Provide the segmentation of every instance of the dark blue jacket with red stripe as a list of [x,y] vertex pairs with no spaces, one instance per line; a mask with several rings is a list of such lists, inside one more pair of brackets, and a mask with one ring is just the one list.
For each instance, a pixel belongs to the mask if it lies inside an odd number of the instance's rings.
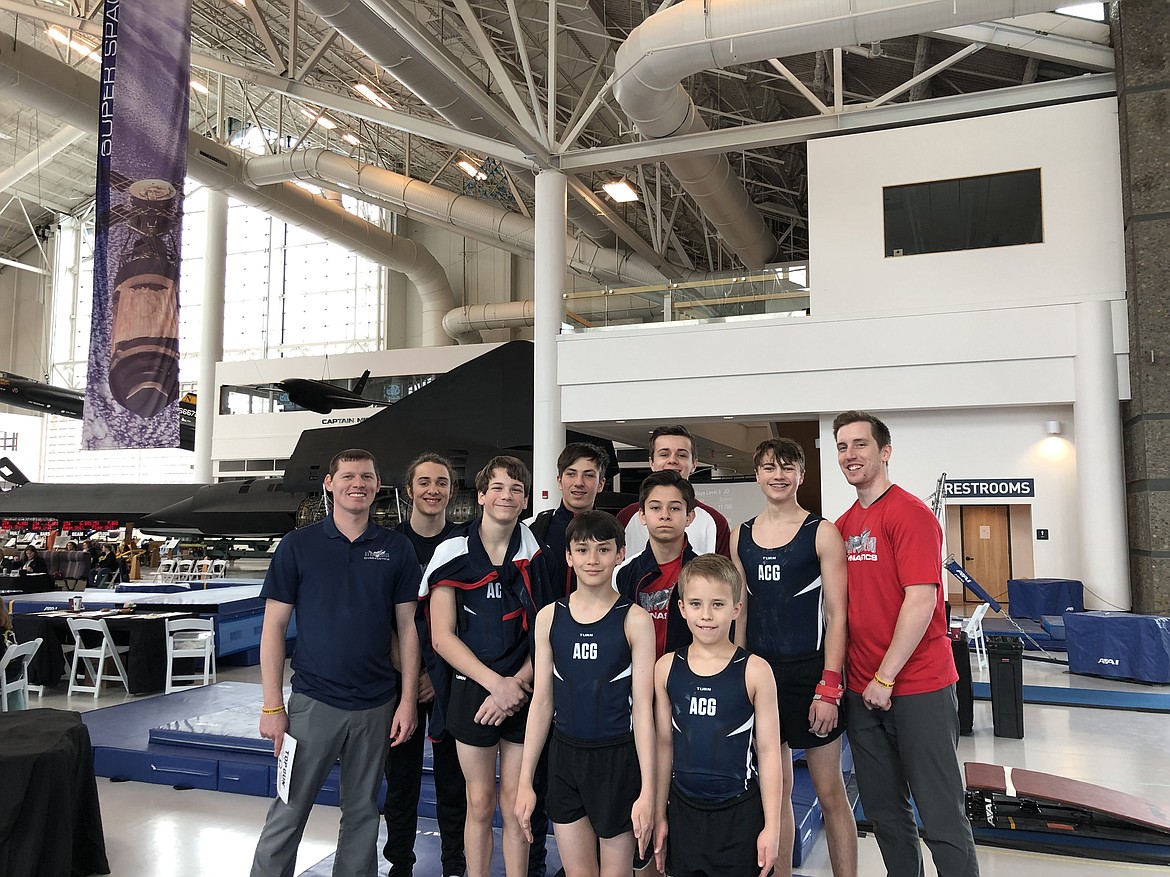
[[[457,634],[484,665],[505,676],[515,675],[531,653],[531,632],[537,611],[555,600],[539,544],[525,524],[518,524],[512,535],[505,561],[498,570],[491,562],[480,539],[479,518],[455,528],[438,547],[423,576],[419,598],[425,600],[434,588],[451,587],[457,590]],[[445,730],[445,711],[450,692],[451,668],[430,647],[430,626],[421,625],[420,638],[425,637],[423,653],[436,695],[428,732],[432,739],[439,739]]]
[[[640,605],[639,593],[660,578],[661,571],[653,552],[652,546],[648,545],[641,554],[619,567],[615,577],[615,589],[636,605]],[[676,582],[669,597],[665,643],[665,652],[671,652],[690,644],[693,638],[678,606],[678,591]],[[698,556],[690,546],[690,541],[686,538],[682,557],[683,567]]]

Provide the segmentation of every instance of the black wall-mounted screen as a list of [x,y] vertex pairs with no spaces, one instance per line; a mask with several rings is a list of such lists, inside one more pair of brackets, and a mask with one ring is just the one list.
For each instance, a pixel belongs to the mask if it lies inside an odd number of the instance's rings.
[[885,255],[889,257],[1039,243],[1043,241],[1043,229],[1040,169],[888,187],[883,188]]

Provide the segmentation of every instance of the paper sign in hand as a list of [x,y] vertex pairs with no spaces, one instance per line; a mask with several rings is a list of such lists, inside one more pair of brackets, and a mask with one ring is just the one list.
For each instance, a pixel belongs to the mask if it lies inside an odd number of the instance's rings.
[[285,733],[280,754],[277,758],[277,776],[276,785],[277,795],[284,803],[288,804],[290,787],[297,742],[290,734]]

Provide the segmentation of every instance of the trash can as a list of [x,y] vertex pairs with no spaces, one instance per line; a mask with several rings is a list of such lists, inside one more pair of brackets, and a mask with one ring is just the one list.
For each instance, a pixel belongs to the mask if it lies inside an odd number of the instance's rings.
[[960,735],[970,735],[973,730],[974,702],[971,665],[968,636],[959,626],[950,630],[950,637],[952,644],[952,651],[958,675],[956,690]]
[[1023,643],[1017,637],[999,636],[988,636],[986,640],[989,665],[990,689],[992,705],[994,734],[998,737],[1023,738],[1024,734],[1022,667]]

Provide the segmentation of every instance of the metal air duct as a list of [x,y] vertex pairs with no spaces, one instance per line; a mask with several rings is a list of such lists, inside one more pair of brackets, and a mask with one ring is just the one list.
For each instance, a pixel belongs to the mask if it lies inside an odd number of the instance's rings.
[[[350,158],[322,149],[309,149],[277,155],[251,157],[246,160],[244,173],[247,180],[257,187],[294,179],[349,192],[357,197],[387,206],[402,215],[451,229],[462,235],[530,257],[535,249],[536,228],[534,220],[486,201],[457,193],[372,165],[360,163]],[[602,248],[587,240],[567,236],[568,267],[591,276],[611,276],[626,282],[646,284],[663,283],[665,279],[658,270],[640,257]]]

